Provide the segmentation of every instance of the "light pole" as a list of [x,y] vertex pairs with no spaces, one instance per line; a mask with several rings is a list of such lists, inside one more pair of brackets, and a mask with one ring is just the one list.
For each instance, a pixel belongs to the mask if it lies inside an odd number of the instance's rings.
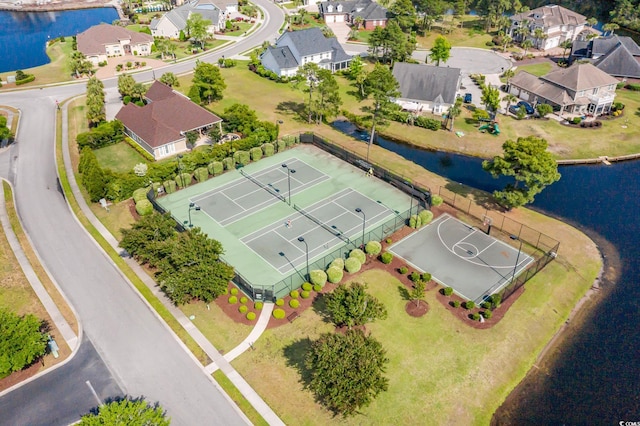
[[362,233],[362,246],[364,249],[365,243],[365,233],[366,217],[365,212],[360,208],[356,208],[355,211],[363,216]]
[[190,204],[189,202],[188,217],[188,224],[189,228],[192,228],[193,226],[191,218],[191,212],[192,210],[199,211],[201,210],[200,206],[197,206],[195,203],[191,202]]
[[410,205],[409,214],[408,220],[410,220],[412,212],[413,193],[414,189],[413,185],[410,182],[406,181],[405,180],[405,184],[411,187],[410,201]]
[[282,164],[282,167],[286,169],[287,169],[288,183],[288,204],[291,205],[291,174],[295,173],[296,172],[295,170],[288,167],[287,164]]
[[[183,157],[182,153],[177,155],[178,169],[178,177],[181,179],[183,179],[182,174],[182,165],[181,160]],[[184,183],[185,182],[181,181],[183,185],[181,186],[184,187]]]
[[512,278],[511,282],[513,283],[515,280],[516,271],[519,260],[519,258],[521,251],[522,245],[522,241],[518,236],[514,235],[510,235],[511,240],[515,240],[519,241],[519,247],[516,260],[513,271]]
[[309,264],[309,249],[308,244],[302,236],[301,236],[296,239],[300,242],[304,243],[306,248],[306,265],[307,275],[307,279],[310,279]]

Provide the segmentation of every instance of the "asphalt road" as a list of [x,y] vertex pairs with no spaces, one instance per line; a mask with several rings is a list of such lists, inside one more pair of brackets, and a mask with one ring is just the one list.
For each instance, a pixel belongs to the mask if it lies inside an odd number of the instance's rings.
[[[54,152],[55,130],[55,101],[85,93],[85,82],[72,84],[0,94],[0,104],[18,107],[22,112],[16,145],[0,154],[0,172],[14,183],[18,211],[38,253],[77,311],[85,336],[98,354],[91,365],[105,382],[114,384],[98,396],[103,400],[120,392],[134,397],[143,396],[150,402],[160,401],[175,425],[196,425],[200,424],[227,425],[246,424],[247,420],[169,329],[146,304],[78,223],[58,190]],[[68,419],[78,415],[79,408],[73,398],[65,398],[66,391],[78,380],[84,382],[83,370],[73,361],[55,371],[60,380],[51,380],[47,374],[30,384],[30,392],[23,394],[21,415],[30,420],[26,424],[69,424]],[[280,9],[267,0],[255,0],[267,11],[266,20],[260,28],[248,38],[220,51],[200,57],[199,61],[216,62],[221,55],[230,56],[241,53],[265,40],[273,40],[284,19]],[[170,65],[155,72],[158,76],[168,71],[178,74],[190,71],[194,65],[194,60]],[[0,399],[0,423],[5,424],[5,412],[1,407],[15,407],[17,389]],[[133,75],[137,81],[148,81],[154,77],[150,71]],[[103,80],[107,89],[117,86],[117,78]],[[53,404],[25,404],[29,401],[43,401],[49,397]],[[55,406],[55,422],[50,411]],[[85,384],[80,393],[89,388]]]

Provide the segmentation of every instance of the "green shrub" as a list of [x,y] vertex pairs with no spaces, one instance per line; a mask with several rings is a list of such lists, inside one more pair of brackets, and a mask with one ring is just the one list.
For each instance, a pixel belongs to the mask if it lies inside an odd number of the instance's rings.
[[382,246],[380,242],[373,240],[368,242],[365,246],[365,251],[366,253],[371,255],[376,256],[382,251]]
[[184,173],[176,175],[175,180],[178,187],[182,188],[186,187],[190,185],[192,180],[192,175],[189,173]]
[[421,274],[421,280],[428,283],[432,279],[432,275],[430,273],[426,272],[425,272]]
[[250,155],[251,161],[259,161],[262,157],[262,149],[259,147],[255,147],[250,149]]
[[392,238],[388,238],[385,240],[387,244],[392,244],[393,240],[392,242]]
[[153,206],[150,201],[149,201],[145,199],[144,200],[140,200],[135,206],[137,213],[141,216],[149,215],[149,214],[153,213]]
[[168,180],[164,182],[163,181],[163,185],[165,193],[170,194],[176,192],[177,186],[176,182],[173,180]]
[[409,226],[414,229],[416,229],[420,227],[421,225],[421,221],[419,216],[417,215],[412,215],[410,218],[409,222]]
[[236,163],[233,157],[227,157],[222,160],[223,165],[225,170],[231,170],[235,169],[235,165]]
[[293,299],[289,301],[289,306],[294,309],[298,308],[300,303],[298,299]]
[[273,144],[268,142],[263,144],[262,144],[261,148],[262,148],[263,155],[266,157],[269,157],[275,154],[275,148]]
[[302,284],[302,290],[305,291],[311,291],[313,287],[311,283],[307,282],[306,282]]
[[429,210],[422,210],[418,215],[422,227],[423,226],[429,224],[433,219],[433,213]]
[[149,162],[155,162],[155,157],[150,153],[130,138],[128,137],[124,137],[124,141],[135,150],[140,154]]
[[316,285],[313,285],[313,290],[317,292],[320,292],[322,290],[322,286],[318,284],[314,284]]
[[35,75],[31,74],[27,74],[25,78],[21,79],[17,79],[17,77],[15,83],[17,85],[21,85],[26,84],[35,80]]
[[240,299],[240,303],[245,304],[248,302],[248,298],[246,296],[242,296]]
[[416,281],[420,280],[420,274],[418,272],[414,271],[410,274],[410,280],[413,282],[418,282]]
[[420,127],[435,131],[439,130],[440,129],[442,125],[441,121],[437,119],[429,118],[422,116],[418,116],[414,121],[414,125]]
[[283,306],[284,304],[284,300],[282,299],[277,299],[275,303],[276,306]]
[[345,267],[346,271],[350,273],[354,273],[358,272],[361,268],[362,264],[357,257],[349,257],[345,262]]
[[223,163],[218,161],[214,161],[209,164],[207,168],[210,175],[215,176],[223,173],[224,169],[224,167]]
[[445,287],[443,290],[443,294],[446,296],[451,296],[453,293],[453,288],[451,287]]
[[301,293],[301,298],[306,299],[308,299],[310,296],[310,291],[304,290]]
[[235,162],[236,163],[244,166],[250,163],[250,158],[251,160],[250,154],[248,151],[238,150],[233,154],[233,158]]
[[490,296],[490,302],[493,310],[499,307],[501,303],[502,299],[501,298],[501,294],[497,293]]
[[199,167],[194,170],[194,175],[195,179],[199,182],[203,182],[206,181],[209,177],[209,173],[207,167]]
[[327,269],[327,273],[328,281],[331,283],[338,283],[342,280],[343,276],[343,269],[339,269],[339,268],[335,266],[332,266]]
[[310,272],[310,281],[314,286],[318,285],[322,288],[326,284],[327,280],[327,275],[324,271],[320,270],[313,270],[311,271]]
[[460,307],[460,301],[456,300],[455,299],[452,303],[453,307],[456,308]]
[[471,309],[475,308],[475,302],[471,301],[466,301],[465,304],[465,308],[467,309]]
[[248,307],[245,305],[240,305],[238,309],[239,312],[242,313],[246,313],[248,311]]
[[432,195],[431,200],[431,205],[436,207],[441,205],[443,203],[443,199],[441,196],[437,195]]
[[478,313],[473,313],[471,316],[472,320],[475,321],[479,321],[480,319],[480,314]]
[[246,315],[247,320],[252,321],[256,319],[256,313],[252,312],[248,312]]
[[258,301],[254,303],[254,309],[259,310],[261,310],[263,307],[263,302],[259,301]]
[[339,269],[344,269],[344,259],[342,258],[336,258],[330,263],[329,267],[335,267]]
[[575,125],[577,125],[581,123],[582,119],[581,117],[575,117],[570,121]]
[[299,296],[299,292],[296,290],[292,290],[289,294],[292,299],[297,299]]
[[277,148],[278,152],[282,152],[282,151],[286,150],[287,146],[286,142],[282,139],[277,141]]
[[490,319],[492,316],[492,311],[490,310],[486,310],[482,312],[482,316],[486,319]]
[[132,196],[135,203],[137,204],[139,201],[148,199],[147,198],[147,194],[149,190],[149,188],[139,188],[134,191]]
[[404,275],[408,273],[408,267],[404,266],[403,266],[399,268],[399,273]]
[[491,307],[491,303],[489,301],[485,301],[480,304],[480,306],[484,309],[490,309]]
[[236,304],[238,301],[237,296],[230,296],[228,299],[228,303],[231,304]]
[[233,295],[237,295],[239,291],[238,289],[234,287],[234,289],[233,287],[230,291],[230,293]]
[[361,263],[359,264],[364,264],[366,261],[366,254],[360,249],[357,248],[350,251],[349,258],[355,258]]
[[272,314],[275,319],[284,319],[286,314],[284,310],[279,308],[275,308]]
[[393,254],[389,252],[384,252],[386,253],[382,253],[380,257],[383,264],[389,264],[392,262],[393,258]]
[[632,91],[640,91],[640,84],[634,83],[628,83],[630,84],[626,84],[625,88]]

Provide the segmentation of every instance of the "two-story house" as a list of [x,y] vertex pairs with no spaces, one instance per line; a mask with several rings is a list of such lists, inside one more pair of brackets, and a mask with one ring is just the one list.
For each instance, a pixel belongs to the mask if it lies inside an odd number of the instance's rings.
[[364,30],[372,30],[378,26],[385,27],[388,19],[387,14],[387,10],[376,2],[369,0],[358,0],[354,1],[329,1],[318,3],[318,9],[326,23],[345,22],[353,26],[359,24]]
[[327,38],[318,27],[298,31],[291,31],[283,33],[276,42],[276,46],[269,46],[261,57],[261,63],[267,69],[282,77],[290,77],[295,75],[300,67],[309,62],[317,63],[320,68],[328,69],[334,72],[349,67],[352,57],[346,53],[335,37]]
[[400,97],[393,100],[404,109],[419,113],[424,111],[439,114],[446,113],[455,102],[457,93],[460,87],[462,74],[461,69],[448,67],[439,67],[431,65],[403,63],[398,62],[394,65],[392,73],[399,84]]
[[146,56],[151,54],[151,47],[153,43],[153,37],[147,34],[131,31],[122,27],[105,24],[100,24],[89,28],[85,31],[78,34],[76,39],[78,51],[80,52],[96,66],[102,62],[107,62],[109,57],[113,57],[129,55],[140,56]]
[[[535,9],[514,15],[510,17],[511,25],[508,33],[513,40],[521,42],[525,39],[529,39],[533,42],[533,46],[541,50],[547,50],[558,46],[563,42],[567,40],[573,41],[585,27],[586,23],[586,17],[561,6],[555,5],[547,5]],[[542,37],[535,37],[536,29],[542,29]],[[523,32],[522,28],[527,28]]]
[[618,80],[589,63],[577,63],[567,68],[561,68],[539,77],[524,71],[517,74],[509,81],[508,92],[519,98],[533,104],[544,103],[552,105],[561,116],[563,112],[575,114],[591,114],[596,116],[610,111],[615,98],[615,92]]
[[640,79],[640,46],[631,38],[615,34],[607,37],[600,37],[590,40],[576,40],[573,44],[570,59],[572,62],[578,60],[588,60],[595,66],[608,74],[623,80],[634,79]]
[[218,0],[193,0],[182,5],[168,12],[160,18],[152,20],[150,26],[153,37],[165,37],[175,39],[179,38],[181,30],[186,33],[186,28],[187,20],[194,14],[200,14],[202,18],[211,21],[211,24],[207,30],[211,35],[225,26],[226,20],[230,13],[237,11],[237,1],[233,0],[226,1]]

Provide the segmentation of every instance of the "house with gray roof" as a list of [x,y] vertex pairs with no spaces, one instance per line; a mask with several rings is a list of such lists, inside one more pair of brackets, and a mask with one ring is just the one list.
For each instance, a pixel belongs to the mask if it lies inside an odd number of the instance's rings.
[[269,46],[261,57],[261,62],[264,67],[283,77],[290,77],[296,74],[299,67],[309,62],[317,63],[320,68],[328,69],[333,72],[349,67],[352,57],[346,53],[335,37],[327,38],[318,27],[298,31],[289,31],[282,34],[278,39],[275,46]]
[[520,72],[510,79],[508,90],[513,95],[534,105],[540,103],[551,104],[560,115],[565,112],[582,115],[586,114],[599,115],[609,112],[614,101],[616,88],[618,80],[589,63],[577,63],[567,68],[560,68],[540,77],[534,75],[524,71]]
[[237,10],[237,2],[224,3],[220,3],[220,0],[193,0],[182,5],[168,12],[160,18],[152,20],[150,26],[153,37],[165,37],[175,39],[179,38],[181,31],[185,31],[187,20],[194,14],[200,14],[203,19],[210,20],[212,23],[208,29],[208,33],[212,34],[224,27],[228,14]]
[[371,0],[349,0],[347,1],[328,1],[318,3],[318,9],[326,23],[337,23],[344,22],[353,25],[361,21],[361,27],[366,30],[373,30],[376,26],[385,27],[388,19],[388,10],[376,2]]
[[133,103],[129,103],[120,109],[115,118],[121,121],[125,128],[125,134],[157,159],[165,158],[188,150],[186,136],[187,132],[194,131],[202,134],[214,126],[219,126],[221,131],[222,119],[193,102],[183,95],[175,91],[170,87],[156,80],[145,94],[147,105],[139,106]]
[[100,63],[107,62],[109,57],[113,57],[129,55],[140,56],[146,56],[151,54],[151,46],[153,43],[153,37],[147,34],[129,30],[122,27],[105,24],[93,26],[77,35],[77,46],[79,51],[96,66]]
[[[557,47],[566,40],[574,41],[586,26],[586,17],[561,6],[551,4],[510,16],[511,24],[508,33],[514,41],[521,42],[526,38],[532,41],[534,46],[541,50],[545,50]],[[543,30],[544,38],[538,39],[534,36],[535,30],[539,28]],[[523,26],[529,29],[528,35],[523,35],[520,30]]]
[[608,74],[623,80],[632,79],[640,79],[640,48],[631,37],[619,36],[615,34],[607,37],[600,37],[590,40],[576,40],[572,48],[570,59],[572,62],[578,60],[588,60],[595,66]]
[[446,113],[455,102],[461,81],[461,69],[448,67],[441,67],[423,64],[396,63],[393,68],[392,73],[398,82],[401,96],[394,101],[405,110],[417,112],[431,112],[435,114]]

